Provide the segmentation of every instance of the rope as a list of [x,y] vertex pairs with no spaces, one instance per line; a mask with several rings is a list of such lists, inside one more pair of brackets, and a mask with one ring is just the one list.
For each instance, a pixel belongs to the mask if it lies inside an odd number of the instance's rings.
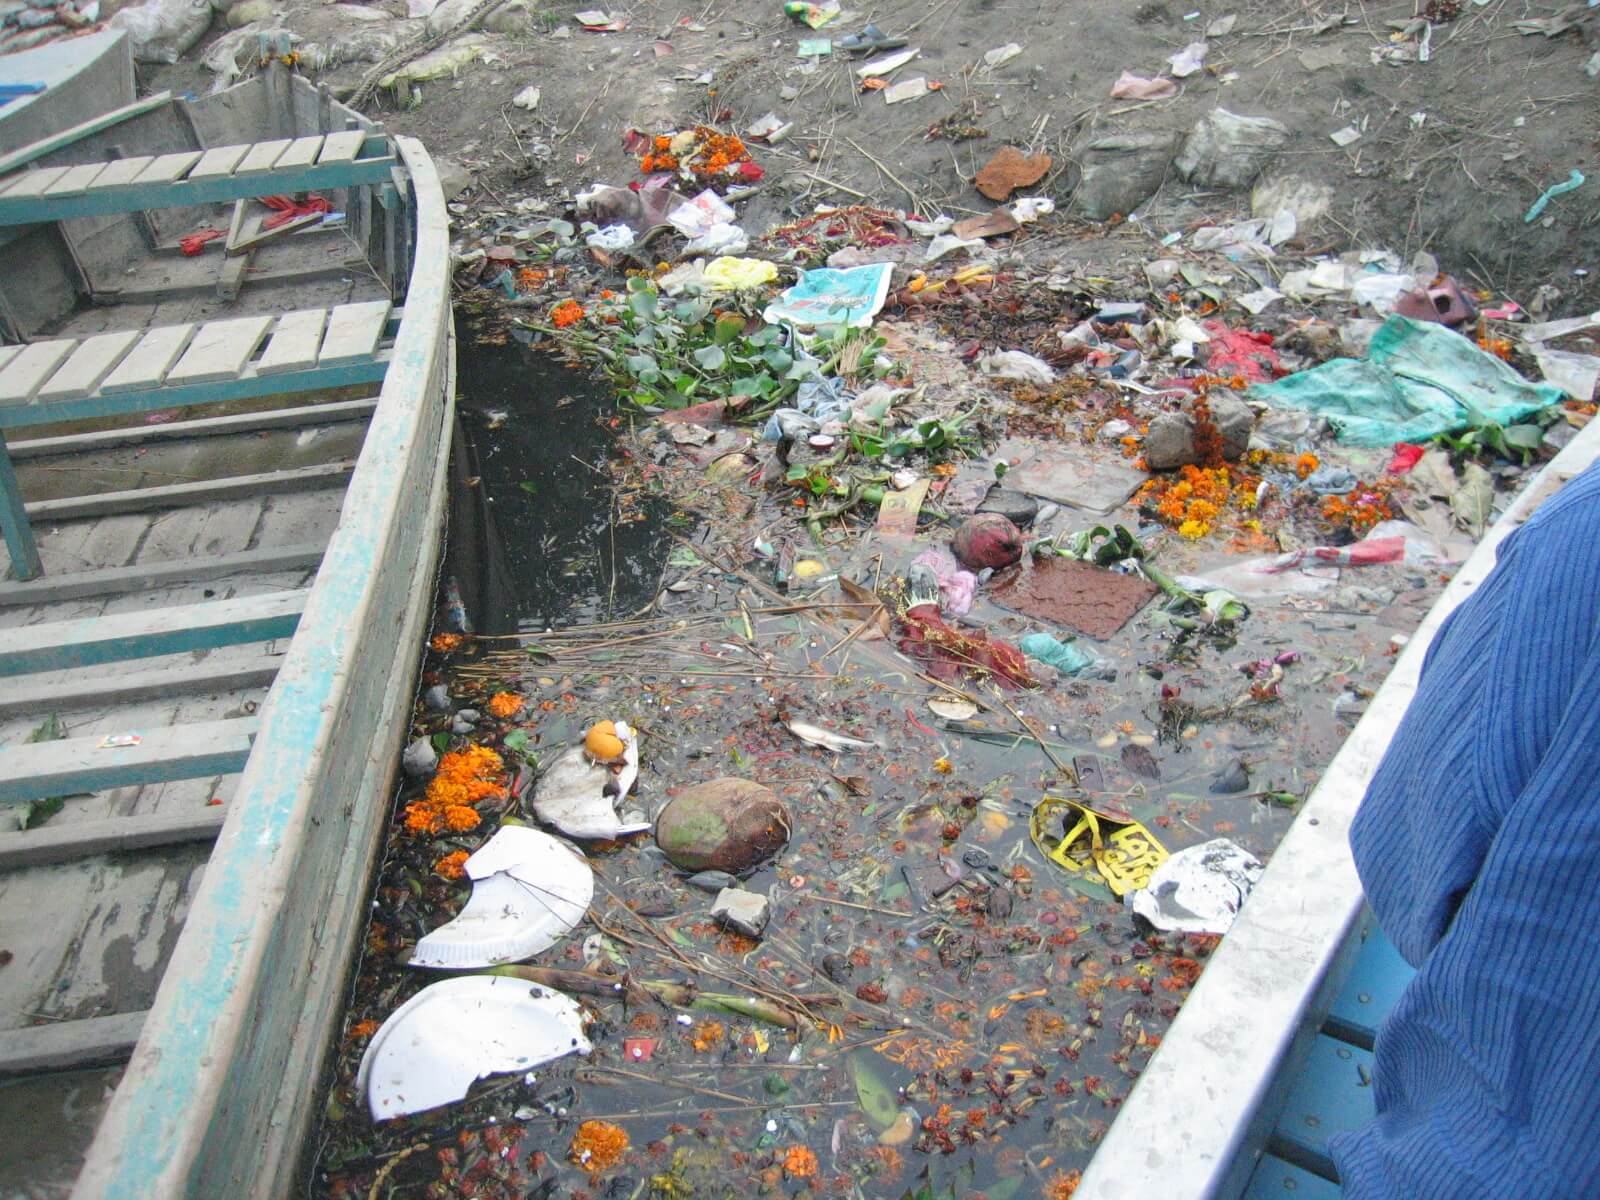
[[358,109],[371,100],[381,79],[418,57],[433,50],[458,34],[467,32],[507,0],[483,0],[455,25],[435,35],[424,37],[392,52],[367,72],[346,103],[351,109]]

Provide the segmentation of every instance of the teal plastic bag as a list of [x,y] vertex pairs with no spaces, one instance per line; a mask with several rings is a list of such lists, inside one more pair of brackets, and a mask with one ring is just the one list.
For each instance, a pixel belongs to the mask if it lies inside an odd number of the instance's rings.
[[1339,358],[1269,384],[1252,386],[1245,395],[1277,408],[1306,410],[1327,417],[1341,443],[1378,448],[1404,442],[1421,443],[1437,435],[1491,422],[1509,426],[1561,401],[1563,394],[1556,386],[1530,383],[1502,360],[1479,349],[1470,340],[1441,325],[1393,315],[1373,337],[1365,360]]
[[1032,633],[1021,638],[1018,644],[1026,656],[1056,669],[1064,674],[1073,675],[1096,665],[1096,660],[1079,649],[1071,642],[1063,643],[1046,633]]

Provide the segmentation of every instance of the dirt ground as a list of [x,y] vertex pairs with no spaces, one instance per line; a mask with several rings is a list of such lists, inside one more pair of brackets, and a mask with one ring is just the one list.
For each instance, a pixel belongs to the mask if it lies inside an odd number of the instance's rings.
[[[1559,11],[1527,0],[1432,0],[1431,61],[1375,65],[1372,58],[1417,11],[1415,3],[1206,4],[1192,10],[1154,0],[1059,5],[957,0],[846,5],[845,17],[815,32],[785,16],[777,3],[710,3],[636,3],[611,10],[627,24],[623,32],[586,33],[565,3],[518,11],[523,32],[487,35],[489,61],[471,62],[452,77],[421,83],[403,111],[383,92],[367,110],[471,172],[470,208],[503,208],[528,197],[559,199],[598,181],[625,185],[638,175],[621,139],[630,127],[656,133],[705,120],[737,132],[771,111],[795,127],[781,145],[753,149],[768,173],[766,189],[740,211],[751,234],[828,202],[859,200],[960,217],[989,208],[970,183],[989,153],[1007,143],[1050,153],[1055,166],[1039,189],[1067,208],[1087,143],[1107,136],[1186,132],[1212,108],[1279,119],[1291,132],[1262,181],[1292,177],[1330,190],[1329,212],[1298,232],[1306,250],[1389,248],[1406,260],[1423,248],[1460,279],[1528,305],[1543,286],[1552,316],[1600,308],[1600,205],[1594,183],[1552,203],[1542,219],[1529,224],[1522,217],[1542,191],[1577,170],[1597,176],[1596,82],[1583,68],[1600,43],[1600,17],[1590,13],[1557,37],[1520,34],[1513,22]],[[895,79],[923,75],[940,90],[894,106],[853,86],[857,58],[838,52],[812,63],[796,56],[800,39],[853,32],[867,19],[921,52]],[[1245,209],[1247,193],[1190,186],[1169,169],[1154,196],[1126,215],[1124,247],[1147,258],[1150,238]],[[1140,103],[1109,98],[1120,72],[1157,76],[1168,59],[1227,15],[1237,18],[1174,98]],[[208,88],[214,76],[198,64],[204,43],[176,66],[142,69],[150,86]],[[337,92],[351,90],[370,65],[352,62],[322,75]],[[926,136],[930,127],[951,117],[985,135],[961,141]],[[1066,255],[1087,267],[1103,266],[1108,247],[1092,239]],[[985,52],[1015,42],[1022,52],[991,71],[982,64]],[[531,113],[510,105],[531,84],[542,92]],[[1097,225],[1063,216],[1075,243]],[[1340,147],[1328,135],[1354,124],[1360,139]],[[281,17],[291,30],[308,19],[293,5]],[[311,13],[327,27],[337,7]],[[399,0],[375,6],[401,15]]]

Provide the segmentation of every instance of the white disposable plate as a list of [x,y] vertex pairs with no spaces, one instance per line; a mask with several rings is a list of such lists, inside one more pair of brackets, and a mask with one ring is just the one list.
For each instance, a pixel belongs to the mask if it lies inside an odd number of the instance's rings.
[[370,1041],[358,1070],[357,1086],[366,1095],[373,1120],[385,1120],[424,1111],[465,1098],[474,1081],[496,1074],[530,1070],[572,1053],[587,1054],[593,1048],[584,1034],[581,1009],[570,997],[518,979],[472,975],[431,984],[390,1015]]

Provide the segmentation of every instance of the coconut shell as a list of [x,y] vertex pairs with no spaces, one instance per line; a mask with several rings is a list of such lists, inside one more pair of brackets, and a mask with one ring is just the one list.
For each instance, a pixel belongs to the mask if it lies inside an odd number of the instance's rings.
[[965,521],[957,530],[952,541],[952,551],[963,567],[976,572],[986,568],[997,569],[1013,564],[1020,560],[1024,549],[1023,535],[1013,522],[1000,513],[979,513]]
[[792,825],[788,812],[774,792],[764,786],[739,778],[723,777],[692,786],[668,802],[656,819],[655,842],[671,862],[687,871],[718,870],[738,873],[752,867],[779,851],[788,841]]

